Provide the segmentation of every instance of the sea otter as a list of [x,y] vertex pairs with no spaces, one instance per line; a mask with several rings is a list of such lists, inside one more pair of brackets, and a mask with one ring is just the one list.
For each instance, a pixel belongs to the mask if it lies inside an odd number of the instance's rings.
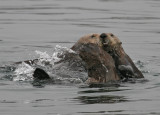
[[102,43],[101,39],[100,34],[91,34],[84,36],[79,39],[78,41],[71,49],[78,53],[82,60],[85,62],[86,66],[85,68],[87,69],[88,73],[88,78],[87,82],[90,83],[105,83],[109,81],[116,81],[121,79],[117,73],[117,72],[114,61],[110,55],[109,54],[109,53],[104,50],[103,51]]
[[[83,71],[88,73],[88,77],[89,78],[85,79],[85,82],[90,84],[95,83],[106,83],[110,81],[113,81],[126,80],[129,78],[143,78],[142,74],[134,64],[130,57],[125,53],[122,47],[122,43],[116,36],[111,33],[104,33],[100,34],[92,34],[86,35],[80,38],[71,48],[75,53],[72,53],[66,52],[61,60],[54,65],[58,65],[57,68],[59,69],[63,66],[64,66],[70,69],[75,70],[75,72],[79,72]],[[39,69],[36,69],[33,75],[35,79],[45,79],[45,78],[49,79],[48,75],[45,74],[44,71],[38,68]],[[32,63],[35,61],[31,61]],[[44,76],[46,75],[47,77]]]
[[121,78],[126,78],[124,79],[133,78],[144,78],[143,74],[138,69],[135,65],[132,60],[125,52],[122,46],[122,42],[117,38],[119,37],[117,37],[111,33],[102,33],[100,36],[100,37],[102,41],[102,46],[104,50],[110,54],[113,58],[114,59],[116,68],[120,74]]

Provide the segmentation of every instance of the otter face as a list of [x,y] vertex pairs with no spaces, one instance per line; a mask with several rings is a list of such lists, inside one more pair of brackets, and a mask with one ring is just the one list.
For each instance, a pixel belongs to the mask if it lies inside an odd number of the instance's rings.
[[111,33],[103,33],[100,35],[100,39],[103,49],[109,53],[114,53],[112,52],[118,50],[122,43],[116,36]]
[[75,44],[72,48],[73,50],[75,46],[77,46],[77,44],[89,44],[89,43],[93,44],[98,45],[98,46],[104,48],[102,49],[106,51],[110,54],[117,54],[117,51],[118,53],[120,47],[121,47],[122,42],[114,35],[111,33],[104,33],[100,34],[89,34],[84,36],[80,38],[78,42],[77,41],[76,45]]

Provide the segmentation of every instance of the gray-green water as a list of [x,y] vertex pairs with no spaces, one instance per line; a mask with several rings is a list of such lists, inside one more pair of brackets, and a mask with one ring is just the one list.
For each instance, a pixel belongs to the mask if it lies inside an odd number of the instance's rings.
[[61,46],[70,47],[82,36],[89,33],[96,33],[111,32],[118,36],[123,43],[123,46],[128,55],[134,60],[136,64],[142,71],[145,77],[149,81],[145,82],[141,81],[135,81],[138,83],[125,83],[118,87],[114,86],[101,88],[81,88],[76,85],[47,85],[41,88],[33,87],[29,82],[23,81],[15,81],[10,79],[14,73],[8,68],[7,71],[2,68],[0,70],[0,114],[3,115],[69,115],[99,115],[122,114],[142,114],[160,115],[160,43],[160,0],[0,0],[0,63],[1,67],[7,64],[18,61],[37,58],[39,56],[34,52],[37,50],[52,55],[54,51],[53,50],[58,43]]

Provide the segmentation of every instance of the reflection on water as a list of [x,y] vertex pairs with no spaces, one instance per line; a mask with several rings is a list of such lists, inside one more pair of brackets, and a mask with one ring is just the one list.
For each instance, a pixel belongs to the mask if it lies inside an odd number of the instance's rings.
[[[85,89],[81,91],[78,92],[79,95],[83,95],[81,96],[77,96],[79,97],[73,98],[76,100],[81,102],[79,103],[86,104],[93,104],[104,103],[108,104],[115,103],[127,102],[129,101],[125,96],[111,95],[110,95],[106,93],[113,92],[117,92],[130,90],[126,88],[122,88],[110,86],[111,87],[97,88]],[[94,95],[91,95],[92,94]]]
[[99,93],[110,92],[114,92],[121,91],[130,90],[128,89],[120,89],[117,87],[105,87],[103,88],[89,89],[90,90],[79,91],[78,94],[82,94],[93,93]]
[[101,95],[103,96],[99,95],[101,96],[80,96],[76,98],[75,99],[79,100],[81,103],[86,104],[93,104],[102,103],[100,104],[104,103],[108,104],[113,103],[117,103],[130,101],[128,100],[123,96],[109,95]]

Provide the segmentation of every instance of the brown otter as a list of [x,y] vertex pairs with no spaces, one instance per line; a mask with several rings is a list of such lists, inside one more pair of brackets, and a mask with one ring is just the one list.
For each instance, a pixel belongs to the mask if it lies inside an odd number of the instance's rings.
[[[88,77],[85,81],[90,84],[95,83],[105,83],[111,81],[117,81],[123,79],[127,80],[129,78],[143,78],[142,74],[134,64],[130,57],[125,53],[122,47],[122,43],[117,37],[110,33],[104,33],[100,34],[92,34],[86,35],[80,38],[71,48],[76,53],[72,53],[66,52],[63,57],[59,62],[55,63],[56,68],[60,69],[62,65],[66,67],[70,69],[68,70],[74,70],[75,72],[79,72],[83,71],[84,72],[88,72]],[[36,69],[33,76],[37,79],[37,78],[41,79],[45,79],[45,75],[43,70],[42,69],[43,76],[39,75],[40,73],[41,75],[41,69]],[[35,61],[31,61],[30,63],[33,63],[37,61],[36,59]],[[59,73],[57,74],[61,74],[63,73]],[[47,74],[47,78],[48,80],[48,76]]]
[[71,49],[77,52],[82,59],[86,64],[86,68],[88,72],[88,77],[89,77],[87,81],[89,83],[105,83],[109,81],[116,81],[121,79],[117,73],[117,72],[114,61],[110,55],[104,50],[103,50],[101,46],[102,46],[102,42],[100,36],[100,34],[89,34],[91,35],[87,35],[81,38],[80,39]]
[[103,49],[109,53],[113,58],[115,62],[115,65],[121,76],[121,78],[144,78],[143,74],[141,73],[135,65],[132,60],[125,52],[122,46],[122,42],[114,35],[111,33],[103,33],[99,36],[101,37],[102,45]]

